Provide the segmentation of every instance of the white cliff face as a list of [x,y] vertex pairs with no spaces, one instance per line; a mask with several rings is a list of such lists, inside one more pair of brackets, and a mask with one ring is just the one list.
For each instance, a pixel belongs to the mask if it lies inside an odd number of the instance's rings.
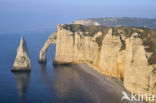
[[[144,93],[150,92],[151,94],[151,88],[153,86],[148,83],[152,80],[154,82],[150,76],[151,75],[150,72],[154,69],[151,64],[150,66],[148,63],[148,59],[147,56],[148,52],[145,51],[145,46],[144,48],[143,43],[141,39],[139,38],[138,37],[138,33],[134,33],[130,38],[126,40],[126,48],[127,48],[125,52],[126,53],[125,55],[124,72],[124,85],[127,89],[136,93],[139,91],[139,92]],[[135,37],[136,35],[137,37]]]
[[120,36],[118,36],[112,35],[112,29],[110,29],[108,33],[107,33],[103,39],[102,44],[102,46],[100,52],[99,68],[104,74],[105,74],[114,76],[120,78],[124,77],[123,76],[123,65],[124,57],[124,53],[122,52],[125,52],[121,50],[122,44],[121,39],[120,41]]
[[84,36],[82,32],[77,33],[76,31],[74,41],[74,62],[77,63],[82,62],[86,62],[93,63],[95,61],[96,55],[99,49],[98,45],[95,41],[94,37]]
[[74,46],[73,41],[73,33],[67,30],[62,29],[64,28],[59,28],[58,26],[57,38],[56,45],[57,43],[56,48],[55,61],[59,62],[60,63],[72,63],[73,59],[73,44]]
[[[76,32],[74,33],[61,27],[58,27],[57,38],[56,47],[55,62],[57,62],[61,64],[61,63],[65,64],[63,63],[72,63],[93,62],[97,54],[99,48],[97,43],[95,42],[95,38],[94,37],[86,36],[81,32]],[[100,35],[99,33],[96,35]]]
[[[97,26],[94,28],[88,29],[88,30],[92,31],[93,29],[97,32],[93,32],[85,31],[86,28],[81,27],[79,28],[76,26],[75,28],[70,26],[66,25],[66,27],[63,25],[58,25],[58,27],[56,35],[57,36],[56,43],[56,51],[54,63],[62,64],[67,63],[83,63],[83,62],[88,64],[96,70],[101,73],[107,75],[116,77],[122,80],[124,85],[127,90],[132,91],[135,93],[152,93],[156,95],[156,63],[154,58],[155,58],[155,45],[156,36],[155,38],[156,32],[155,31],[147,33],[144,29],[136,28],[122,28],[124,27],[110,28],[106,33],[102,31],[106,29],[102,29]],[[95,33],[93,34],[88,34],[90,33]]]
[[97,22],[92,20],[78,20],[76,21],[75,21],[71,24],[78,24],[90,26],[90,25],[94,25],[98,26],[101,25]]
[[27,70],[26,71],[28,70],[28,72],[31,68],[30,59],[28,55],[28,51],[27,48],[26,43],[23,37],[22,37],[20,42],[20,46],[18,48],[16,58],[14,62],[12,71],[16,71],[25,70],[23,71]]

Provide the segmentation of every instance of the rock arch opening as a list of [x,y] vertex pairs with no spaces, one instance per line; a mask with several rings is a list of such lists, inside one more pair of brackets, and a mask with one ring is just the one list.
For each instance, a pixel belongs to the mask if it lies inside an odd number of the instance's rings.
[[56,44],[56,40],[57,36],[56,38],[56,33],[54,33],[50,35],[48,39],[45,43],[43,47],[40,51],[39,57],[39,61],[37,62],[42,63],[46,63],[47,61],[47,51],[51,45],[53,46],[55,46],[51,44]]

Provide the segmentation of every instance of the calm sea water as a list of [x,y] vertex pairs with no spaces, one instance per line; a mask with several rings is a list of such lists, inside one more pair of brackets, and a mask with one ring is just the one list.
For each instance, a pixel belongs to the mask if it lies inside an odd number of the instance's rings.
[[[50,32],[39,32],[41,33],[34,32],[30,32],[32,33],[14,34],[0,35],[0,103],[90,103],[94,101],[88,92],[84,91],[84,86],[79,84],[79,78],[80,74],[70,67],[60,67],[54,68],[52,64],[52,60],[54,59],[55,49],[55,45],[53,45],[49,48],[47,56],[48,61],[46,66],[42,64],[42,65],[37,62],[40,49],[41,49],[44,43],[48,38],[50,34]],[[30,59],[31,57],[31,65],[32,69],[31,73],[14,73],[10,72],[10,68],[11,70],[16,55],[17,49],[19,45],[20,39],[22,35],[24,36],[27,43]]]

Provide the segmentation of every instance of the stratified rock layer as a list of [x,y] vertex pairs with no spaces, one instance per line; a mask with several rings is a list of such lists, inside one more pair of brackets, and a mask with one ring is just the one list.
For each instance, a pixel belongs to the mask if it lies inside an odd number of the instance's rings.
[[122,80],[124,85],[126,89],[135,93],[151,93],[156,95],[156,39],[156,30],[152,30],[143,28],[129,27],[118,27],[110,28],[112,27],[94,26],[86,26],[70,24],[71,25],[58,25],[56,36],[57,36],[56,41],[56,51],[54,63],[58,64],[79,63],[83,63],[83,62],[88,64],[100,73],[116,77]]
[[28,55],[28,51],[27,48],[26,43],[23,37],[22,37],[20,42],[20,46],[18,48],[16,58],[13,65],[13,69],[10,71],[30,71],[31,69],[30,59]]

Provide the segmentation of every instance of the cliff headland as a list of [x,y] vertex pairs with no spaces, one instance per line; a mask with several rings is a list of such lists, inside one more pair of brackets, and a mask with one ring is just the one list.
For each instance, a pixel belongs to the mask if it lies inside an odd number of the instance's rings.
[[70,24],[68,25],[58,25],[57,32],[51,35],[40,52],[40,61],[46,62],[46,51],[52,43],[56,44],[56,51],[54,63],[57,64],[71,64],[86,63],[97,71],[101,73],[106,75],[115,77],[120,79],[127,90],[132,91],[135,93],[141,92],[142,93],[151,93],[156,95],[156,89],[155,91],[156,81],[156,30],[146,29],[148,28],[130,27],[125,27],[119,26],[115,27],[95,26],[96,25],[88,26],[77,24]]

